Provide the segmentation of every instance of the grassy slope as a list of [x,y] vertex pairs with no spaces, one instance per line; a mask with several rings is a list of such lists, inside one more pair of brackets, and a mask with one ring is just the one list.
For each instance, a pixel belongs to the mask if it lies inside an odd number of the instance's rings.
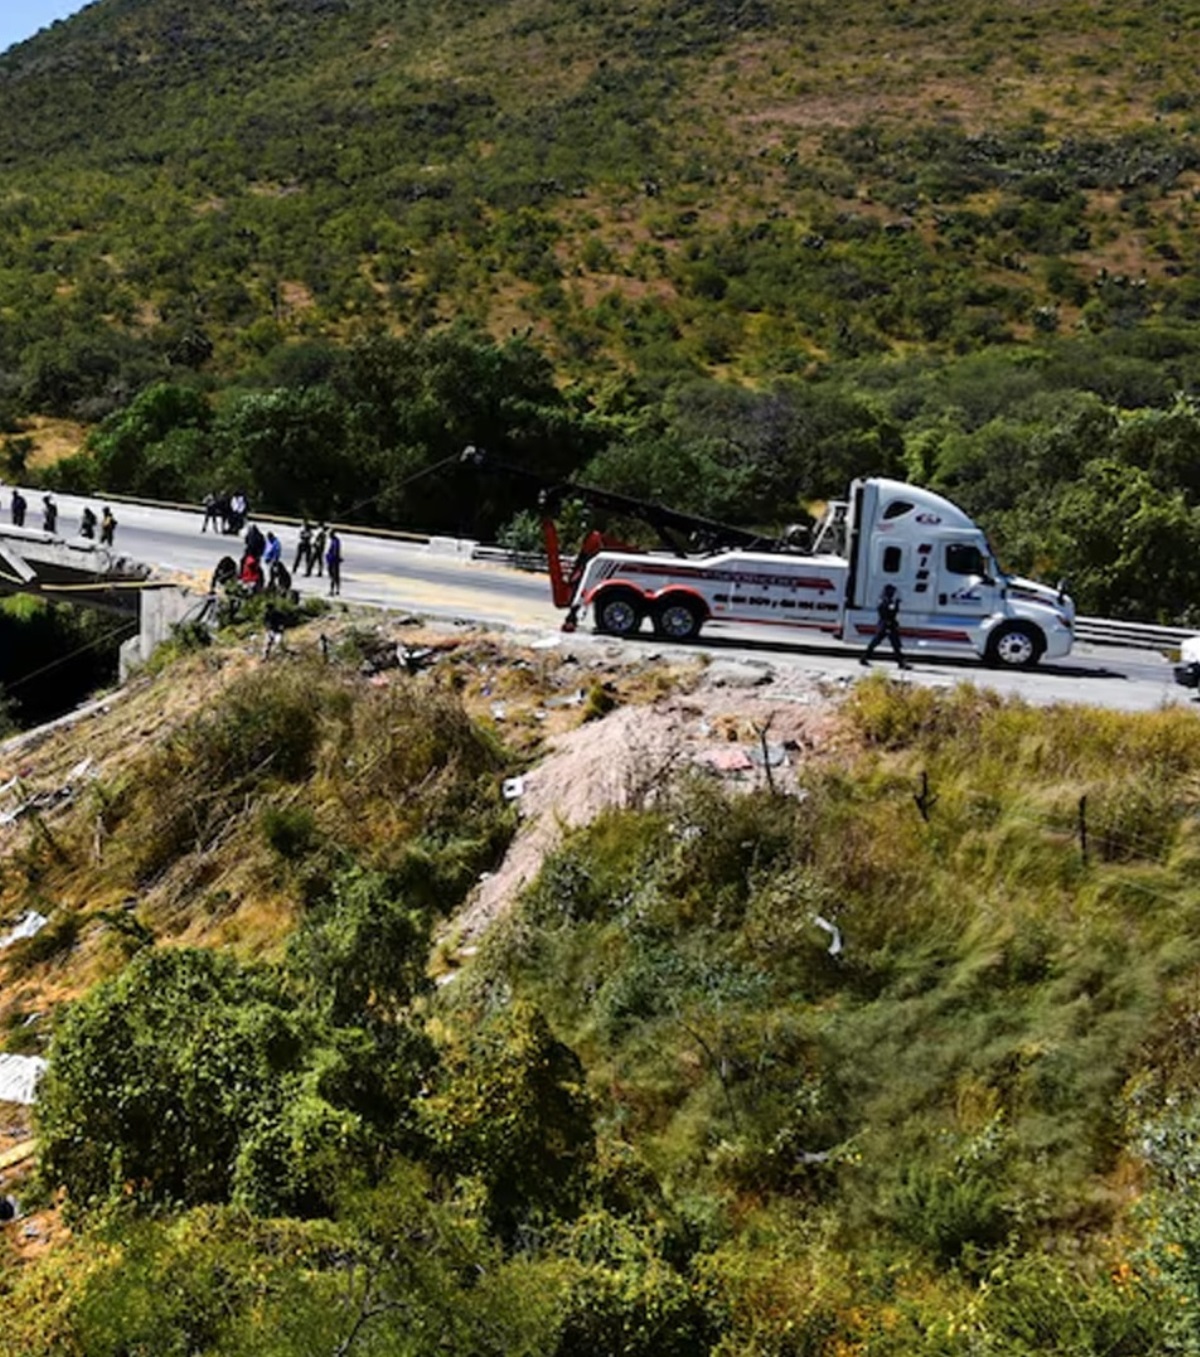
[[[1124,715],[1026,709],[965,688],[947,696],[871,680],[848,703],[839,739],[807,768],[803,798],[735,797],[684,782],[660,805],[607,815],[558,854],[509,926],[497,932],[436,1006],[437,1029],[449,1043],[475,1030],[505,994],[534,999],[585,1062],[604,1152],[625,1192],[647,1166],[660,1226],[699,1249],[711,1293],[720,1296],[734,1350],[770,1351],[796,1328],[822,1353],[855,1341],[900,1354],[956,1317],[956,1353],[975,1333],[1013,1352],[1056,1285],[1073,1309],[1056,1351],[1095,1351],[1117,1312],[1128,1342],[1143,1341],[1154,1306],[1112,1288],[1109,1274],[1153,1279],[1177,1238],[1161,1207],[1145,1215],[1147,1129],[1190,1114],[1200,1075],[1190,1007],[1200,961],[1194,916],[1200,736],[1188,712]],[[4,860],[5,910],[54,904],[53,932],[5,957],[5,1021],[12,1044],[30,1049],[24,1017],[116,970],[147,937],[231,948],[244,957],[277,956],[307,894],[342,854],[404,875],[413,899],[445,908],[504,837],[495,788],[505,765],[455,714],[457,686],[480,712],[505,695],[513,731],[536,743],[543,726],[520,713],[579,673],[468,638],[433,681],[375,689],[345,672],[281,665],[261,674],[243,647],[187,658],[105,718],[20,760],[36,783],[50,785],[85,751],[99,759],[100,781],[67,812],[27,826]],[[847,946],[835,959],[813,915],[837,920]],[[1086,864],[1076,836],[1079,796],[1086,791],[1091,842]],[[923,772],[937,798],[927,823],[911,800]],[[256,755],[266,729],[285,763],[266,769]]]

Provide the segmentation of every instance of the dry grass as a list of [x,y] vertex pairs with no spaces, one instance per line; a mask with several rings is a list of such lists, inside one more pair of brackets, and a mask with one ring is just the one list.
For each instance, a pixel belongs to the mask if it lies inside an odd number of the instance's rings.
[[26,420],[21,436],[31,439],[34,448],[27,463],[31,469],[38,470],[74,455],[80,450],[87,433],[87,426],[73,421],[41,416],[33,416]]

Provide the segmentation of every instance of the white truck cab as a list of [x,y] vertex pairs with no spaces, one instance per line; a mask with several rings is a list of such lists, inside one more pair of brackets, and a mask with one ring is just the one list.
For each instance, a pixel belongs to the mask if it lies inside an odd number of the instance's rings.
[[876,606],[885,584],[894,584],[901,596],[900,630],[907,649],[973,653],[994,663],[1022,667],[1069,654],[1073,640],[1074,604],[1062,590],[1004,574],[983,532],[956,504],[926,489],[887,479],[873,478],[853,482],[846,516],[848,569],[843,637],[849,641],[869,638],[877,626]]

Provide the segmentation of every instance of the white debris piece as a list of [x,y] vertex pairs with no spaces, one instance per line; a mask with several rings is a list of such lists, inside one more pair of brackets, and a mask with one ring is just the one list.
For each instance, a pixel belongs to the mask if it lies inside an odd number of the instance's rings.
[[518,775],[504,780],[502,784],[502,794],[505,800],[517,800],[523,795],[525,788],[525,778]]
[[64,786],[71,786],[86,777],[93,774],[94,760],[89,756],[80,761],[68,772],[64,781]]
[[43,1057],[0,1054],[0,1102],[31,1104],[35,1101],[37,1085],[47,1066],[47,1062]]
[[827,951],[830,956],[837,956],[843,951],[843,941],[841,932],[837,925],[818,914],[812,916],[812,922],[817,926],[831,935],[831,941]]
[[0,939],[0,950],[4,950],[17,942],[34,936],[47,925],[48,919],[37,911],[29,910],[18,924]]

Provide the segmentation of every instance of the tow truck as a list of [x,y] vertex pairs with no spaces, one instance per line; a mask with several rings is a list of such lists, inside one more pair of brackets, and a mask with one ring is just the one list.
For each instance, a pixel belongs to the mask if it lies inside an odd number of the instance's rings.
[[[563,629],[572,632],[589,612],[596,631],[619,637],[636,637],[648,622],[659,639],[693,641],[710,622],[818,633],[852,644],[864,643],[877,629],[877,603],[885,584],[894,584],[901,597],[900,632],[906,651],[977,657],[995,666],[1026,667],[1070,654],[1076,608],[1064,588],[1010,575],[1001,569],[982,529],[951,501],[925,488],[886,478],[854,479],[844,500],[830,502],[815,527],[773,537],[575,482],[540,487],[542,530],[554,603],[566,612]],[[593,527],[569,565],[563,561],[556,513],[571,498],[591,508],[647,524],[659,539],[659,549],[643,549]],[[463,458],[532,480],[539,478],[519,468],[494,463],[478,449],[468,448]]]

